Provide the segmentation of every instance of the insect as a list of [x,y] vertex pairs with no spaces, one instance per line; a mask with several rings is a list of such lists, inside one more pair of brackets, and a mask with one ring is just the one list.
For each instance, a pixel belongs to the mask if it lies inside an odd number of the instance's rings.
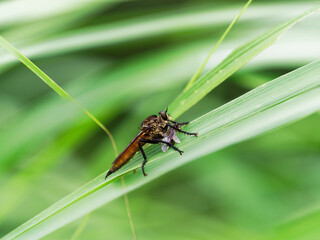
[[152,144],[162,143],[162,151],[165,152],[171,147],[182,155],[183,151],[174,146],[175,143],[180,143],[180,141],[176,135],[176,132],[180,132],[189,135],[193,135],[197,137],[199,135],[196,133],[192,133],[181,130],[181,126],[189,124],[189,122],[178,123],[178,122],[172,120],[172,119],[167,113],[167,109],[164,111],[160,111],[159,116],[155,115],[152,115],[148,117],[141,123],[140,132],[129,144],[120,154],[113,162],[113,164],[106,175],[105,179],[106,178],[113,173],[119,169],[124,165],[140,150],[144,159],[142,165],[142,171],[145,177],[147,175],[145,172],[144,167],[147,161],[146,155],[142,147],[147,143]]

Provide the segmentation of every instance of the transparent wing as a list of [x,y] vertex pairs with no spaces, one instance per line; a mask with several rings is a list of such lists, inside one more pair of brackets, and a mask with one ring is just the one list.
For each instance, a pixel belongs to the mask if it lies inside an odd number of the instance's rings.
[[[162,144],[161,148],[163,152],[166,152],[169,148],[170,147],[166,144],[162,143],[161,146]],[[168,142],[170,141],[169,137],[166,137],[162,139],[163,141]]]
[[162,143],[162,146],[161,147],[163,152],[166,152],[169,148],[170,147],[166,144]]
[[177,143],[180,143],[180,141],[176,134],[176,133],[175,131],[172,139]]

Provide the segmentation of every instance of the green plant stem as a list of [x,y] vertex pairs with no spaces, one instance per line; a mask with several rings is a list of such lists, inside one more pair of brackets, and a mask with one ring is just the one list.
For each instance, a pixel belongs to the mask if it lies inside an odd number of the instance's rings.
[[124,197],[126,209],[128,216],[130,225],[134,240],[137,240],[137,237],[134,224],[132,216],[130,207],[129,202],[128,195],[126,189],[125,181],[123,175],[121,178],[122,187],[124,191]]
[[91,214],[90,213],[85,216],[83,218],[80,224],[74,233],[71,238],[71,240],[76,240],[80,235],[83,231],[87,224],[90,218]]
[[212,55],[224,39],[235,24],[238,20],[247,7],[249,6],[252,1],[253,0],[249,0],[241,10],[239,13],[233,20],[229,25],[227,29],[224,32],[212,49],[202,64],[190,80],[183,91],[184,92],[189,89],[196,80],[202,71]]
[[41,79],[50,87],[63,98],[71,101],[80,107],[82,111],[94,121],[100,128],[104,130],[109,137],[113,147],[116,157],[117,155],[117,150],[115,142],[113,137],[109,130],[95,117],[82,105],[78,102],[64,90],[31,61],[16,49],[16,48],[0,35],[0,46],[1,46],[12,54],[39,77]]

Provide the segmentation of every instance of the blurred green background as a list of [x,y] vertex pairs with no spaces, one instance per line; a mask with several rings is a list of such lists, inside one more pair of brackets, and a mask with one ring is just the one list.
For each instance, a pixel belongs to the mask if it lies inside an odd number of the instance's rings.
[[[138,132],[139,123],[146,117],[164,109],[181,91],[227,26],[244,5],[245,1],[190,1],[186,0],[136,1],[44,1],[27,0],[23,1],[5,1],[0,3],[0,33],[104,123],[113,134],[119,150],[123,149]],[[282,228],[291,229],[287,236],[275,239],[320,239],[320,174],[320,114],[315,114],[300,121],[251,140],[225,149],[192,162],[128,194],[138,239],[258,239]],[[109,168],[114,157],[110,141],[103,131],[75,106],[63,100],[27,68],[18,62],[4,50],[0,50],[0,236],[4,235],[52,204]],[[319,42],[320,38],[319,18],[311,17],[301,22],[282,37],[280,41],[260,55],[180,117],[180,121],[190,121],[264,83],[319,58],[320,54]],[[265,1],[252,3],[209,62],[207,70],[214,66],[236,47],[271,28],[315,5],[316,1]],[[133,239],[123,199],[119,198],[90,214],[84,230],[76,239]],[[79,219],[42,239],[70,239],[83,220]]]

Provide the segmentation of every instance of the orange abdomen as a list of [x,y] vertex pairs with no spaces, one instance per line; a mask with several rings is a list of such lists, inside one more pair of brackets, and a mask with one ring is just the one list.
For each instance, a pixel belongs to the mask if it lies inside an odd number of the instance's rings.
[[[116,171],[122,167],[124,165],[140,150],[138,142],[142,137],[142,132],[140,132],[119,156],[114,160],[113,165],[110,169],[109,172],[112,173]],[[146,143],[140,142],[141,146],[142,146]]]

